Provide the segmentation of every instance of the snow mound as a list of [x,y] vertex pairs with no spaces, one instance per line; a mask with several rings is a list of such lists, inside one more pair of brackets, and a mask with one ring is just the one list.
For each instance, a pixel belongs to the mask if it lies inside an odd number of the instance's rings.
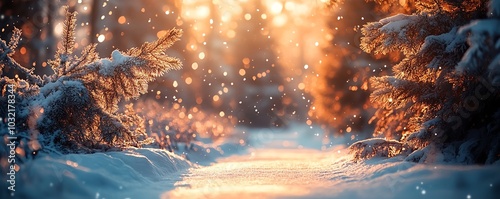
[[131,61],[132,57],[124,55],[118,50],[114,50],[111,55],[112,59],[106,58],[100,60],[102,66],[99,72],[101,75],[108,76],[112,76],[115,74],[115,70],[119,69],[119,67],[123,67],[126,62]]
[[179,150],[175,152],[188,160],[193,163],[200,165],[207,166],[216,162],[218,158],[231,155],[245,152],[245,147],[237,143],[230,142],[222,144],[218,146],[210,143],[208,144],[199,141],[195,141],[187,145],[184,143],[179,143]]
[[402,157],[396,157],[387,159],[383,158],[375,158],[357,163],[351,162],[347,157],[335,160],[332,166],[332,170],[324,175],[330,180],[331,185],[311,191],[314,198],[427,198],[496,198],[500,193],[498,187],[500,183],[499,165],[478,166],[451,165],[433,164],[424,164],[402,161]]
[[197,167],[179,156],[164,150],[154,149],[137,149],[133,148],[118,152],[113,152],[89,154],[72,154],[55,157],[46,156],[27,163],[20,171],[16,179],[19,179],[14,198],[49,198],[156,198],[163,192],[173,187],[174,182],[178,181],[182,172],[192,167]]
[[395,140],[388,140],[381,138],[372,138],[356,142],[349,147],[350,151],[354,154],[354,160],[357,161],[361,159],[366,159],[374,157],[392,157],[396,155],[401,153],[403,146],[403,144]]

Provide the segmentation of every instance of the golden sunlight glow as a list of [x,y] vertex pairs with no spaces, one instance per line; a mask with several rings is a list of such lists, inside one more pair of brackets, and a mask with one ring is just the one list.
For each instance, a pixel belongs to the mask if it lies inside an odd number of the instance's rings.
[[205,18],[209,16],[210,14],[210,9],[206,6],[200,6],[196,8],[196,18]]
[[210,10],[208,6],[203,5],[201,6],[195,6],[190,8],[194,8],[195,9],[191,9],[187,10],[183,13],[185,18],[195,19],[199,19],[206,18],[210,15]]
[[274,23],[272,24],[278,27],[284,26],[287,22],[287,16],[283,14],[279,14],[281,15],[278,15],[274,18],[272,22]]
[[[286,99],[272,98],[282,102],[276,102],[292,106],[296,99],[304,99],[304,93],[309,87],[308,76],[315,77],[314,68],[324,57],[321,47],[330,43],[326,39],[329,33],[324,31],[325,14],[320,12],[323,7],[318,1],[302,0],[258,0],[259,2],[247,0],[214,0],[210,1],[198,0],[182,0],[177,21],[182,23],[184,28],[188,29],[182,45],[187,53],[195,56],[190,60],[186,59],[187,70],[171,85],[175,88],[187,86],[194,87],[194,91],[201,89],[205,86],[211,87],[207,91],[210,95],[195,94],[195,105],[204,105],[220,107],[226,103],[231,107],[237,106],[243,102],[231,98],[243,84],[252,84],[273,81],[277,78],[288,78],[274,87],[278,90],[280,95],[286,94]],[[216,113],[223,111],[225,117],[231,113],[226,109],[220,109]],[[158,38],[164,34],[163,29],[156,29]],[[262,50],[247,49],[250,45],[255,45]],[[211,80],[212,77],[221,77],[224,79]],[[255,55],[261,50],[262,56]],[[247,42],[256,40],[255,44]],[[164,12],[172,9],[164,8]],[[183,100],[188,103],[192,100]],[[195,114],[192,119],[197,119]]]
[[232,39],[233,38],[236,36],[236,32],[233,30],[228,30],[226,33],[226,35],[227,37]]
[[[223,159],[218,163],[208,167],[203,167],[195,171],[196,175],[185,175],[182,180],[175,184],[176,188],[170,192],[166,192],[159,198],[237,198],[241,199],[252,198],[302,198],[312,191],[302,183],[307,182],[311,184],[322,184],[321,178],[311,178],[311,174],[315,173],[317,169],[332,164],[328,161],[324,161],[325,155],[309,149],[298,150],[270,149],[263,150],[258,149],[243,157],[237,156],[233,156]],[[284,141],[283,146],[291,147],[296,144],[292,142]],[[278,176],[284,176],[292,180],[284,181]],[[270,175],[268,171],[277,171],[278,175]],[[291,165],[290,169],[283,169],[283,165]],[[273,161],[274,164],[262,164],[266,161]],[[297,172],[304,169],[310,171],[309,173]],[[239,139],[240,144],[245,144],[245,140]],[[314,160],[304,162],[303,159]],[[252,180],[248,180],[248,176],[252,176]],[[188,183],[190,186],[183,186]],[[267,172],[257,172],[263,170]],[[247,161],[251,159],[255,161]]]
[[292,11],[296,9],[296,4],[293,2],[289,1],[285,3],[285,9],[289,11]]
[[281,2],[275,1],[276,2],[272,2],[272,4],[270,8],[271,8],[270,11],[273,14],[280,14],[283,9],[283,4]]

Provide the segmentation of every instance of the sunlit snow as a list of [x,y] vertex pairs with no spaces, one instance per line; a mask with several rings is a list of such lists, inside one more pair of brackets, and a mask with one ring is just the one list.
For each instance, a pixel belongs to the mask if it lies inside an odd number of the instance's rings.
[[[334,140],[334,145],[326,150],[320,150],[322,139],[305,133],[309,127],[296,125],[292,128],[284,130],[266,129],[245,131],[250,135],[251,147],[247,149],[239,147],[230,140],[221,143],[200,145],[198,152],[188,151],[180,152],[198,164],[187,162],[180,157],[164,150],[152,149],[131,149],[124,152],[114,152],[90,154],[76,154],[57,157],[47,157],[33,161],[20,175],[31,177],[20,186],[20,193],[24,193],[27,198],[36,198],[41,195],[53,198],[84,198],[84,196],[102,198],[281,198],[422,198],[424,194],[426,198],[492,198],[499,194],[500,176],[499,165],[483,166],[461,166],[430,164],[419,164],[403,161],[398,157],[387,159],[374,159],[356,163],[351,160],[351,156],[342,144],[348,138],[338,138]],[[28,186],[36,183],[40,186]]]

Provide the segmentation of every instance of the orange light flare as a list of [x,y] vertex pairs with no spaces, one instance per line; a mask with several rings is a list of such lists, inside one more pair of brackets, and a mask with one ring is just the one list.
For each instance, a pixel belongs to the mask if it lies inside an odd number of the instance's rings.
[[294,83],[298,85],[299,90],[305,90],[311,81],[306,79],[315,77],[313,68],[320,63],[323,56],[322,47],[329,44],[328,38],[325,36],[327,28],[325,28],[326,20],[329,12],[324,10],[324,3],[315,1],[301,0],[271,0],[269,1],[263,1],[264,5],[268,11],[265,16],[271,25],[269,32],[269,37],[273,38],[275,43],[273,49],[279,57],[278,61],[282,66],[286,67],[286,70],[280,70],[285,77],[293,77]]
[[[246,0],[230,1],[225,1],[217,0],[213,1],[193,0],[187,0],[182,2],[182,6],[181,17],[189,22],[191,28],[198,33],[195,37],[196,44],[191,43],[185,48],[191,51],[196,51],[197,46],[206,45],[207,40],[206,35],[217,28],[219,34],[229,40],[234,39],[240,39],[235,31],[238,26],[237,20],[253,20],[253,18],[260,18],[269,22],[267,27],[260,27],[256,28],[262,35],[266,35],[271,39],[278,40],[273,50],[277,52],[285,52],[279,59],[290,61],[282,64],[298,63],[302,66],[307,62],[311,64],[316,63],[319,58],[321,44],[325,43],[324,38],[323,26],[324,16],[322,11],[324,7],[324,3],[315,1],[303,0],[261,0],[260,4],[255,2]],[[259,14],[253,14],[243,12],[243,7],[254,6]],[[302,75],[302,69],[299,68],[288,71],[294,71],[298,73],[292,75]],[[262,5],[262,8],[255,7],[256,4]]]
[[[194,81],[196,76],[202,76],[227,71],[233,71],[223,75],[233,79],[232,75],[245,79],[246,83],[256,81],[263,78],[273,78],[274,74],[279,73],[281,77],[289,78],[294,81],[289,81],[290,85],[283,85],[278,88],[280,92],[285,93],[291,98],[302,99],[304,94],[310,88],[308,79],[317,77],[314,69],[324,57],[322,49],[325,45],[329,45],[332,38],[324,35],[329,34],[325,26],[327,18],[331,11],[324,11],[325,3],[321,0],[259,0],[255,1],[245,0],[215,0],[211,1],[197,0],[183,0],[180,11],[180,18],[184,23],[185,27],[194,34],[188,34],[182,39],[187,42],[182,47],[196,57],[192,62],[187,64],[189,71],[185,73],[184,79],[178,79],[173,87],[181,89],[182,86],[197,87],[204,85],[204,80]],[[264,62],[251,54],[240,60],[233,60],[235,56],[225,56],[225,52],[238,50],[242,46],[235,46],[236,41],[249,38],[243,38],[242,30],[254,31],[251,33],[269,39],[269,46],[262,46],[263,49],[271,49],[276,57],[265,62],[277,67],[271,73],[261,71],[256,74],[252,67],[259,67],[256,63]],[[195,102],[199,105],[209,103],[216,107],[230,102],[227,98],[226,91],[219,92],[215,90],[211,96],[196,96]],[[208,65],[214,59],[221,60],[225,63],[234,63],[231,70],[219,70]],[[166,31],[159,29],[157,34],[159,38]],[[255,20],[264,21],[261,25],[256,25]],[[288,93],[289,87],[298,92]],[[246,27],[245,24],[252,24],[257,27]],[[165,14],[169,13],[169,9],[164,8]],[[109,40],[106,34],[102,39]]]

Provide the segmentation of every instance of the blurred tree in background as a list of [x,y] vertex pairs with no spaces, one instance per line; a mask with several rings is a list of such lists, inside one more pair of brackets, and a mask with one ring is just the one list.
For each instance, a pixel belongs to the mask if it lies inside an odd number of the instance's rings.
[[[37,73],[44,73],[52,71],[47,66],[46,60],[54,57],[56,46],[53,45],[57,40],[54,33],[55,22],[63,19],[63,14],[58,11],[62,4],[58,1],[42,0],[18,0],[14,1],[10,0],[2,0],[0,3],[0,13],[3,13],[0,17],[0,39],[8,40],[13,32],[14,27],[21,29],[23,33],[19,45],[19,53],[14,54],[14,58],[22,65],[30,67]],[[19,71],[13,71],[9,70],[5,73],[10,76],[20,75]]]
[[[37,74],[46,74],[52,72],[47,67],[46,59],[53,58],[55,43],[61,44],[55,37],[62,34],[61,18],[64,13],[60,6],[67,3],[71,10],[79,11],[77,35],[81,39],[75,43],[76,52],[80,52],[84,46],[94,43],[99,43],[96,50],[102,55],[110,55],[113,49],[125,49],[159,38],[171,27],[176,26],[185,30],[184,39],[168,50],[169,54],[180,58],[186,67],[182,70],[171,73],[151,83],[149,92],[144,98],[154,98],[163,103],[177,103],[186,108],[198,107],[210,112],[237,115],[241,124],[260,127],[275,126],[284,117],[283,102],[290,104],[294,101],[292,92],[281,73],[284,68],[279,64],[272,48],[273,39],[268,38],[269,31],[263,35],[262,30],[270,28],[267,22],[261,15],[265,13],[266,5],[259,3],[248,3],[225,1],[218,2],[196,1],[185,2],[181,1],[142,0],[136,1],[107,1],[103,0],[81,1],[74,0],[62,1],[6,1],[1,2],[1,9],[5,16],[0,19],[5,26],[2,32],[2,39],[8,39],[14,26],[20,27],[23,31],[19,52],[14,55],[21,64],[34,67]],[[295,108],[288,106],[288,113],[296,112]],[[18,73],[8,71],[13,77]]]
[[283,120],[306,117],[298,114],[302,96],[294,94],[293,89],[285,80],[293,77],[282,75],[291,66],[283,66],[278,60],[274,47],[274,39],[269,36],[271,27],[268,22],[272,17],[267,10],[267,4],[262,4],[261,1],[253,2],[215,1],[168,1],[147,0],[128,2],[95,0],[81,3],[75,3],[75,9],[83,13],[82,18],[84,24],[88,22],[93,25],[87,27],[88,31],[79,33],[89,37],[81,43],[99,42],[98,52],[108,54],[113,48],[124,49],[146,40],[153,39],[163,34],[166,27],[177,26],[185,30],[183,39],[171,48],[168,53],[181,58],[185,66],[183,70],[170,73],[151,84],[150,93],[146,96],[170,104],[177,103],[188,109],[195,107],[217,114],[232,115],[238,118],[239,124],[254,127],[278,126],[284,123]]
[[[380,10],[380,6],[372,2],[368,3],[364,0],[355,0],[334,6],[331,11],[326,22],[328,44],[323,47],[323,58],[321,63],[316,68],[317,77],[312,84],[309,90],[314,98],[309,114],[313,118],[321,124],[328,135],[350,133],[361,138],[367,138],[373,130],[374,126],[369,124],[370,119],[374,112],[373,106],[369,101],[370,90],[369,89],[369,78],[373,76],[377,76],[381,74],[387,74],[390,68],[390,59],[386,56],[372,56],[363,52],[359,47],[361,35],[360,28],[364,23],[377,20],[385,11]],[[391,60],[397,60],[397,54],[393,54]]]
[[[231,55],[232,59],[228,64],[236,66],[232,71],[235,82],[231,89],[234,93],[234,97],[227,97],[238,118],[243,124],[262,127],[277,126],[283,125],[279,117],[284,120],[284,110],[285,106],[290,105],[290,99],[285,93],[290,92],[290,86],[285,83],[285,77],[281,71],[286,70],[286,66],[281,65],[277,60],[277,56],[273,51],[274,40],[268,37],[269,26],[267,21],[259,17],[262,13],[266,13],[266,8],[259,3],[255,3],[244,6],[243,12],[248,14],[234,22],[239,25],[235,30],[237,39],[231,43],[232,47],[238,49]],[[242,87],[238,88],[239,85],[247,85]]]

